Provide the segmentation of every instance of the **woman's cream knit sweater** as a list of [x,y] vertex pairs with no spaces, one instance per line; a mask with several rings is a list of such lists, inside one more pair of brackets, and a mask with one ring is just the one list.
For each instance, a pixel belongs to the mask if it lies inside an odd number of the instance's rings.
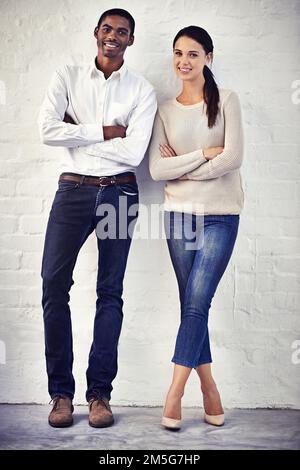
[[[215,215],[238,214],[242,211],[244,203],[244,196],[241,177],[239,169],[242,163],[243,155],[243,134],[241,110],[239,99],[235,92],[227,89],[219,89],[220,95],[219,111],[216,123],[213,128],[208,128],[206,112],[206,105],[203,101],[193,105],[182,105],[175,99],[169,100],[160,105],[155,119],[152,137],[149,149],[150,169],[151,176],[155,180],[167,180],[165,187],[165,210],[193,213],[199,215]],[[213,159],[208,161],[204,157],[202,149],[219,146],[224,147],[223,152]],[[176,157],[161,157],[159,149],[159,143],[168,143],[177,153]],[[187,175],[187,180],[177,180],[181,175]]]

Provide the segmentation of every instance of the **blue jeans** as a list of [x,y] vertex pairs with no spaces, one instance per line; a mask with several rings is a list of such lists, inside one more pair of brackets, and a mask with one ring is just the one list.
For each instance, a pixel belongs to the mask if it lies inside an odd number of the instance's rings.
[[[42,266],[43,292],[42,302],[45,333],[45,350],[49,393],[52,398],[59,394],[73,398],[75,389],[75,381],[72,373],[73,357],[71,317],[69,305],[69,292],[74,282],[72,276],[78,253],[90,234],[96,229],[98,250],[98,270],[96,290],[97,296],[92,345],[90,350],[87,373],[87,388],[86,397],[88,401],[93,397],[100,396],[110,399],[112,388],[112,382],[117,373],[117,348],[123,317],[122,302],[123,281],[131,240],[131,236],[120,236],[119,226],[123,232],[129,225],[134,226],[137,214],[129,216],[123,207],[127,204],[128,208],[139,201],[137,182],[101,187],[64,181],[59,183],[50,213],[46,232]],[[115,236],[99,237],[98,231],[99,223],[105,222],[106,212],[99,213],[106,203],[115,211],[115,217],[111,225]],[[127,172],[115,176],[124,176],[132,173]]]
[[[168,247],[178,283],[181,309],[181,321],[178,333],[172,362],[186,367],[195,368],[202,364],[212,362],[208,328],[208,314],[215,291],[231,257],[237,235],[239,223],[239,215],[212,215],[200,216],[185,214],[174,212],[165,212],[165,225]],[[190,242],[197,240],[196,249],[188,249]]]

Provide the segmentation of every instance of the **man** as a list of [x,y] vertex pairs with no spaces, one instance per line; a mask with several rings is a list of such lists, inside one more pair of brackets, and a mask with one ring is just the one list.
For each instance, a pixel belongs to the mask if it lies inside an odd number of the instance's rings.
[[72,370],[73,359],[71,319],[69,305],[69,292],[73,283],[72,274],[80,248],[104,217],[103,207],[108,205],[116,210],[115,229],[116,237],[97,237],[98,254],[97,300],[92,344],[88,361],[86,398],[89,403],[89,424],[94,427],[105,427],[113,424],[113,416],[109,404],[112,388],[112,382],[117,373],[117,348],[122,322],[122,299],[123,281],[131,239],[127,232],[126,237],[120,235],[119,224],[125,220],[126,229],[134,223],[136,215],[121,214],[124,200],[129,208],[138,203],[138,188],[135,177],[135,169],[143,158],[149,142],[156,108],[156,100],[153,88],[143,77],[125,67],[123,59],[126,48],[133,45],[135,21],[127,11],[120,9],[112,9],[103,13],[94,32],[98,48],[97,58],[88,66],[66,66],[55,73],[42,106],[39,117],[39,126],[42,142],[49,145],[66,147],[66,154],[62,164],[62,170],[49,218],[46,234],[42,266],[43,294],[42,302],[44,315],[46,360],[49,393],[53,401],[53,407],[48,420],[50,425],[56,427],[70,426],[73,422],[72,414],[73,410],[72,402],[75,386]]

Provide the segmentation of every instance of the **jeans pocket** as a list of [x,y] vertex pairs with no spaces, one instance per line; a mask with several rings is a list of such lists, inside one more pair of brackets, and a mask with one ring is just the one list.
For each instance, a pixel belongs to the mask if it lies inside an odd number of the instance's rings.
[[138,195],[139,191],[138,188],[138,184],[135,182],[130,182],[132,183],[127,183],[115,186],[118,188],[119,193],[125,195],[130,196],[134,196]]
[[73,190],[79,187],[79,183],[77,183],[70,181],[59,181],[58,183],[58,187],[57,192],[59,192],[59,193]]

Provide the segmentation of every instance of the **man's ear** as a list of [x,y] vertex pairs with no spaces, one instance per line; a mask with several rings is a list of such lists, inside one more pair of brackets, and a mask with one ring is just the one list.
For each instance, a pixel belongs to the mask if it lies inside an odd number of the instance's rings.
[[99,28],[97,27],[95,27],[94,32],[94,36],[97,40],[98,38],[97,36]]
[[131,46],[134,42],[134,36],[131,36],[128,43],[128,46]]

